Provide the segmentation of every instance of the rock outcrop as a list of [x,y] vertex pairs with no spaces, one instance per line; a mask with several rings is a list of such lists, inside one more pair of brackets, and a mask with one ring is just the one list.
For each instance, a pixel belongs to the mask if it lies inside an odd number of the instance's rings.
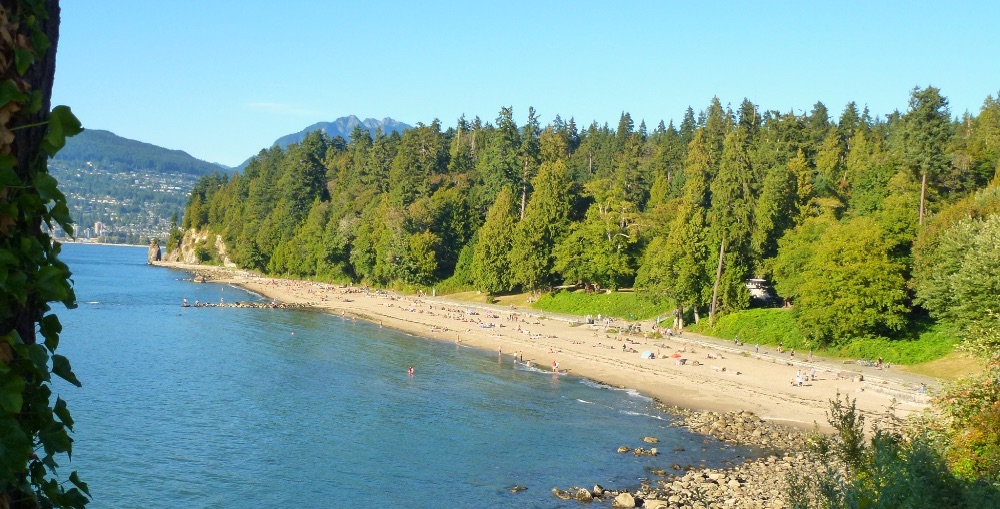
[[158,242],[154,240],[150,243],[148,251],[147,259],[147,263],[152,264],[152,263],[161,261],[162,257],[161,249]]
[[227,267],[233,267],[237,266],[229,258],[227,254],[227,248],[220,235],[214,234],[205,231],[185,230],[180,247],[168,248],[164,261],[197,264],[203,262],[199,257],[199,247],[206,248],[210,251],[216,253],[219,260]]

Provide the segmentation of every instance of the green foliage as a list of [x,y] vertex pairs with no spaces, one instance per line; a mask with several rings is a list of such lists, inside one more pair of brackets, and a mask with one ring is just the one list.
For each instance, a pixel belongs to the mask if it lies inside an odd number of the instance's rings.
[[526,206],[524,218],[517,225],[510,253],[510,264],[513,284],[527,290],[533,290],[554,283],[554,257],[553,252],[556,244],[565,236],[569,223],[570,204],[569,195],[570,182],[567,167],[559,160],[553,163],[542,163],[538,174],[531,185],[535,190]]
[[[49,8],[59,9],[57,5],[31,0],[5,3],[1,10],[9,22],[7,40],[17,42],[3,46],[3,58],[15,61],[17,76],[4,76],[0,83],[0,108],[4,121],[0,131],[11,136],[2,142],[0,161],[0,183],[4,188],[0,202],[0,449],[0,507],[83,507],[90,501],[88,488],[73,471],[65,483],[57,479],[57,458],[71,458],[73,441],[70,436],[74,423],[66,403],[58,397],[52,406],[52,374],[80,387],[67,358],[56,353],[62,328],[49,303],[60,302],[70,309],[77,305],[68,267],[59,260],[60,244],[41,231],[40,223],[51,229],[55,224],[72,233],[72,224],[66,199],[47,170],[47,160],[65,146],[66,138],[82,132],[82,126],[67,106],[58,106],[46,112],[51,81],[54,55],[45,55],[51,36],[57,35],[58,23],[45,24],[50,33],[43,32],[41,21],[50,15]],[[47,73],[27,74],[38,61],[48,58]],[[36,342],[36,330],[44,342]],[[10,144],[17,137],[20,144]]]
[[707,321],[703,321],[699,324],[692,324],[688,326],[689,330],[713,335],[721,338],[732,339],[738,336],[741,341],[748,344],[775,345],[782,344],[785,348],[804,349],[809,348],[810,344],[801,333],[794,316],[790,309],[777,308],[756,308],[739,311],[722,316],[715,323],[714,327],[710,327]]
[[[825,228],[795,230],[786,245],[793,248],[780,253],[775,263],[775,273],[780,293],[794,296],[796,316],[804,334],[818,344],[835,344],[850,338],[902,330],[906,323],[905,266],[891,256],[894,246],[878,223],[866,218],[858,218],[846,223],[832,222],[827,218]],[[806,222],[820,227],[823,222]]]
[[599,314],[629,320],[643,320],[668,315],[670,306],[656,303],[636,293],[631,292],[587,293],[580,291],[561,291],[551,294],[547,294],[534,303],[533,307],[547,312],[571,314],[582,316],[590,314],[595,317]]
[[1000,484],[1000,447],[1000,401],[996,401],[991,407],[976,413],[969,418],[963,421],[962,429],[955,431],[948,453],[948,459],[955,473],[963,479],[973,481],[984,478],[993,483]]
[[479,232],[479,238],[474,250],[471,268],[471,281],[476,289],[492,295],[512,289],[509,255],[511,249],[515,217],[513,196],[509,188],[504,187],[500,192],[488,213],[485,222]]
[[788,494],[799,502],[799,507],[848,508],[853,507],[874,508],[979,508],[998,507],[1000,488],[982,477],[971,481],[961,477],[956,470],[950,469],[936,443],[928,434],[919,432],[906,437],[876,426],[866,441],[865,418],[856,410],[855,401],[848,398],[842,400],[839,396],[831,402],[828,420],[836,432],[832,437],[822,438],[818,441],[814,452],[845,465],[847,475],[842,475],[832,467],[817,473],[805,473],[792,487],[810,487],[820,494],[820,500],[813,501],[794,493]]
[[705,320],[698,324],[690,324],[686,327],[692,331],[727,339],[738,337],[744,343],[774,346],[781,344],[786,348],[800,351],[811,350],[820,355],[852,359],[875,359],[879,357],[892,364],[916,364],[936,360],[954,351],[959,339],[954,327],[949,324],[929,321],[919,322],[904,337],[892,338],[873,336],[855,338],[838,345],[823,347],[810,340],[802,334],[792,310],[787,308],[754,308],[725,315],[717,320],[713,328]]
[[[204,225],[223,236],[230,258],[243,267],[306,278],[363,281],[378,285],[472,287],[489,292],[540,289],[564,283],[585,283],[613,289],[632,286],[648,300],[674,306],[680,316],[704,315],[712,301],[720,248],[725,243],[715,316],[734,313],[750,305],[746,277],[772,278],[780,297],[792,304],[798,330],[809,339],[802,344],[831,345],[855,351],[904,343],[879,343],[913,337],[910,325],[925,309],[938,319],[953,320],[918,288],[925,280],[936,285],[930,295],[955,302],[940,286],[957,274],[932,255],[945,225],[933,213],[957,220],[947,203],[983,184],[982,167],[996,168],[999,152],[990,148],[995,132],[1000,132],[996,102],[989,98],[978,118],[968,116],[959,130],[942,124],[947,101],[935,89],[915,90],[910,111],[879,122],[850,102],[837,125],[830,124],[828,108],[817,102],[807,115],[769,111],[744,100],[737,115],[715,98],[703,112],[687,111],[679,129],[661,122],[651,134],[624,112],[616,129],[595,122],[583,129],[558,117],[543,128],[532,108],[524,125],[515,124],[512,108],[502,108],[494,123],[460,118],[454,128],[443,130],[437,119],[398,134],[356,130],[348,144],[315,133],[287,147],[264,150],[241,173],[191,194],[187,226]],[[970,310],[995,291],[988,281],[965,278]],[[931,171],[927,192],[932,220],[923,227],[918,226],[921,170]],[[984,257],[977,269],[985,274],[993,260]],[[510,195],[497,206],[502,188]],[[969,259],[965,275],[978,267]],[[953,185],[967,175],[969,184]]]

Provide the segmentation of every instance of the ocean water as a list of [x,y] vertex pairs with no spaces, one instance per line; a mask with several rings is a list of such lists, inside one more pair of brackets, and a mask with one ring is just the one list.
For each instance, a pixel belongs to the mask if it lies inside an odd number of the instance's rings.
[[[83,389],[57,383],[56,392],[67,401],[76,421],[72,462],[63,461],[62,471],[76,470],[90,486],[96,508],[257,507],[579,507],[579,502],[557,500],[550,489],[577,486],[635,487],[655,469],[668,469],[673,463],[716,466],[752,453],[669,426],[669,417],[655,410],[651,400],[633,391],[616,390],[578,378],[515,366],[509,357],[419,337],[318,312],[291,310],[180,307],[183,298],[205,302],[256,300],[260,297],[231,286],[191,282],[188,273],[145,265],[145,248],[66,244],[63,257],[73,272],[79,306],[76,310],[55,309],[65,327],[59,352],[69,356]],[[640,437],[658,436],[660,457],[638,457],[614,452],[621,445],[650,447]],[[513,485],[529,488],[512,494]]]

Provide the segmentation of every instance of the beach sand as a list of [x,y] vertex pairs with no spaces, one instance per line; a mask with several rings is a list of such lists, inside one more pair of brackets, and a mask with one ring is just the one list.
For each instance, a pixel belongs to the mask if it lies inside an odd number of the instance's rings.
[[[560,372],[583,377],[614,386],[635,389],[666,404],[696,410],[725,411],[748,410],[768,421],[800,428],[830,431],[825,414],[831,400],[842,394],[856,399],[858,408],[867,414],[885,414],[895,400],[892,410],[900,418],[927,406],[927,397],[919,391],[919,384],[937,385],[934,379],[824,359],[808,360],[809,352],[778,353],[769,347],[756,351],[753,345],[742,345],[685,332],[679,337],[656,339],[613,332],[621,323],[591,325],[565,317],[555,317],[536,310],[483,305],[430,297],[404,296],[388,292],[266,277],[230,268],[163,262],[156,265],[204,274],[212,281],[238,286],[283,303],[307,306],[338,315],[355,317],[436,340],[454,342],[504,355],[504,360],[513,362],[515,353],[542,369],[550,369],[556,361]],[[799,371],[810,376],[815,369],[816,376],[799,386],[791,384]],[[650,332],[655,324],[648,320],[640,324],[642,331]],[[654,352],[656,359],[640,358],[645,351]]]

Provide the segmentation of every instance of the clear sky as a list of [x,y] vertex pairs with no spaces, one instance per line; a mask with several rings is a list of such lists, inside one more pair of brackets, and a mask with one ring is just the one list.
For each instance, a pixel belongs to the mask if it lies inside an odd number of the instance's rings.
[[660,120],[679,122],[689,104],[698,113],[716,96],[736,108],[745,97],[766,109],[808,111],[821,100],[836,120],[849,100],[869,107],[873,115],[905,110],[912,87],[934,85],[950,100],[952,114],[977,113],[985,98],[1000,91],[1000,31],[996,27],[1000,6],[995,0],[960,2],[805,1],[720,3],[711,1],[591,2],[504,1],[500,2],[237,0],[64,0],[53,103],[70,105],[86,127],[109,130],[125,137],[185,151],[201,159],[235,166],[285,134],[346,115],[395,119],[412,125],[438,118],[447,128],[461,115],[494,121],[501,106],[513,106],[517,123],[523,123],[529,106],[535,106],[544,126],[558,114],[584,127],[594,120],[615,127],[623,110],[653,129]]

